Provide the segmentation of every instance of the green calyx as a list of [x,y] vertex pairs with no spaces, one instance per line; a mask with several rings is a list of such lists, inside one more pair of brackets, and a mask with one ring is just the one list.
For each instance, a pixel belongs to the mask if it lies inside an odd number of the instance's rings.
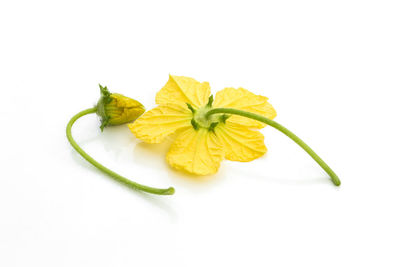
[[201,128],[205,128],[209,130],[210,131],[214,131],[215,127],[220,123],[225,123],[226,119],[230,116],[229,115],[223,114],[214,114],[210,116],[207,115],[208,112],[213,109],[212,107],[213,99],[213,95],[211,95],[208,102],[205,106],[195,109],[191,104],[187,103],[188,109],[192,111],[193,117],[191,123],[194,129],[197,130]]
[[96,106],[96,111],[97,115],[101,118],[101,130],[110,125],[119,125],[127,123],[133,121],[143,114],[145,110],[144,106],[138,101],[120,94],[116,93],[110,93],[106,87],[99,85],[100,89],[101,96]]
[[111,103],[112,99],[111,97],[111,93],[108,91],[107,86],[103,87],[103,86],[99,84],[101,97],[100,98],[96,106],[96,114],[100,117],[101,123],[101,124],[100,128],[102,132],[109,123],[110,117],[107,113],[106,108],[107,104]]

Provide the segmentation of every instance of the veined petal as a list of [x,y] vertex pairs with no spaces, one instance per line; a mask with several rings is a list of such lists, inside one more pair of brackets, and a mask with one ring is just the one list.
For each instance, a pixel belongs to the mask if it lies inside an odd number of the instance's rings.
[[210,86],[208,82],[201,83],[192,78],[181,76],[172,76],[171,74],[168,81],[165,85],[156,95],[156,103],[160,105],[168,104],[172,103],[187,108],[186,103],[188,103],[197,108],[206,104],[210,95]]
[[[245,89],[241,88],[236,89],[234,88],[226,88],[216,93],[215,101],[214,102],[213,107],[220,107],[233,108],[255,113],[265,116],[270,119],[276,118],[276,112],[270,103],[267,102],[268,98],[260,95],[256,95]],[[229,121],[237,123],[247,127],[262,128],[266,126],[265,124],[258,121],[236,115],[232,115],[228,120]]]
[[214,130],[217,136],[223,145],[225,153],[225,158],[229,160],[236,161],[247,162],[255,159],[260,157],[266,153],[267,149],[264,143],[264,136],[260,132],[251,130],[246,127],[239,124],[233,123],[228,120],[225,124],[221,123],[217,126]]
[[164,106],[159,106],[147,112],[136,120],[136,121],[128,125],[132,133],[138,138],[148,143],[160,143],[169,135],[180,129],[187,127],[192,127],[191,124],[192,113],[187,109],[185,109],[179,106],[169,105],[162,105]]
[[197,131],[191,128],[182,132],[173,143],[166,157],[168,163],[175,169],[182,170],[198,175],[207,175],[216,173],[224,156],[224,152],[223,147],[216,135],[212,132],[208,131],[208,129],[201,128]]

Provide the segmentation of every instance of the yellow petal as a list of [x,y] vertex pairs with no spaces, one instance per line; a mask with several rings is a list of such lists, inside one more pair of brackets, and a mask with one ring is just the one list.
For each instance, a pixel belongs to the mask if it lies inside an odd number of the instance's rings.
[[214,133],[209,131],[205,128],[201,128],[197,131],[191,128],[182,132],[174,142],[171,147],[166,157],[167,161],[173,168],[186,171],[193,174],[200,175],[207,175],[216,173],[224,156],[223,147],[222,145]]
[[260,157],[266,153],[267,149],[264,143],[264,136],[260,132],[251,130],[239,124],[233,123],[227,120],[225,124],[221,123],[216,127],[214,131],[224,147],[225,154],[225,158],[229,160],[236,161],[247,162],[255,159]]
[[172,103],[187,108],[186,102],[197,108],[206,104],[208,100],[210,93],[210,87],[208,82],[201,83],[192,78],[180,76],[170,76],[168,81],[165,85],[156,95],[156,103],[160,105]]
[[[214,107],[226,107],[238,109],[255,113],[265,116],[270,119],[275,118],[276,114],[275,110],[270,103],[267,102],[268,98],[260,95],[256,95],[245,89],[241,88],[237,89],[233,88],[226,88],[218,92],[217,92],[213,106]],[[232,115],[228,120],[242,125],[250,127],[261,128],[265,127],[265,124],[258,121],[236,115]]]
[[192,127],[191,124],[192,113],[187,109],[177,106],[170,105],[166,106],[159,106],[147,112],[142,116],[137,119],[134,123],[128,124],[128,126],[134,135],[145,142],[150,143],[160,143],[169,135],[180,129],[187,127]]

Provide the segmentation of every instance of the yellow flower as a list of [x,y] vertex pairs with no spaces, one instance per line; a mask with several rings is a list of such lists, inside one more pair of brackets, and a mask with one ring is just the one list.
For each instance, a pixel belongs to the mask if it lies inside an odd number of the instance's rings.
[[135,100],[117,93],[110,93],[106,87],[100,86],[101,97],[96,106],[97,110],[96,112],[101,118],[101,131],[105,127],[109,125],[118,125],[127,123],[131,122],[137,118],[144,113],[145,109],[143,105],[139,102]]
[[168,136],[174,133],[179,133],[166,156],[167,162],[176,169],[199,175],[206,175],[216,173],[223,158],[234,161],[247,162],[262,156],[267,150],[264,144],[264,136],[259,132],[250,128],[262,128],[266,125],[258,121],[236,115],[216,114],[206,117],[205,115],[211,108],[233,108],[262,115],[270,119],[276,117],[276,112],[266,97],[253,94],[245,89],[225,88],[217,93],[214,102],[212,95],[210,98],[210,87],[208,82],[201,83],[191,78],[179,76],[170,76],[168,81],[162,89],[156,94],[156,102],[159,106],[147,112],[133,123],[128,125],[133,134],[138,138],[148,143],[160,143]]

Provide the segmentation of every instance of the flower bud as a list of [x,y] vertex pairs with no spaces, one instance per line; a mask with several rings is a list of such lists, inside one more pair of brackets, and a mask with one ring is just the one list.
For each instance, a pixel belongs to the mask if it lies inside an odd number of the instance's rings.
[[145,112],[145,108],[140,102],[117,93],[110,93],[106,87],[100,86],[101,97],[97,104],[97,113],[101,118],[101,125],[100,127],[103,132],[104,127],[111,125],[118,125],[127,123],[132,121],[136,119]]

